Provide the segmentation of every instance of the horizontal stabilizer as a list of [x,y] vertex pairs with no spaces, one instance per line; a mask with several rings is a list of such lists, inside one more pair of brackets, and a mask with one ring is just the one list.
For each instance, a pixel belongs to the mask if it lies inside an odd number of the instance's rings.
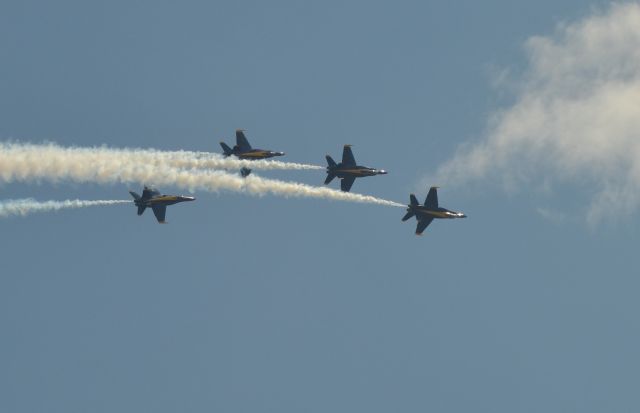
[[327,155],[326,154],[326,159],[329,167],[333,168],[338,166],[337,165],[336,162],[333,160],[331,156]]
[[143,214],[146,208],[147,207],[143,205],[139,205],[141,206],[138,206],[137,215],[139,216]]
[[416,214],[412,211],[408,211],[402,219],[402,221],[406,221],[414,216]]
[[129,192],[134,199],[135,200],[139,200],[141,199],[140,195],[135,192],[131,191],[129,191]]
[[410,194],[410,205],[413,206],[418,206],[419,204],[419,203],[415,195],[414,194]]
[[329,184],[336,176],[335,174],[329,173],[326,178],[324,182],[325,185]]

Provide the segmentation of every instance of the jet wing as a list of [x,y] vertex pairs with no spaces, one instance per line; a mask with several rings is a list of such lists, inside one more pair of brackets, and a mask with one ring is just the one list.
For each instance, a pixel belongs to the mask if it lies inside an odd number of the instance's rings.
[[432,209],[438,208],[438,202],[437,187],[431,187],[425,200],[425,204],[424,205],[429,208],[434,208]]
[[351,176],[352,177],[346,177],[341,180],[341,190],[345,192],[349,192],[356,178]]
[[166,205],[156,205],[152,207],[153,212],[156,218],[159,223],[165,223],[166,207]]
[[153,197],[158,196],[160,195],[159,191],[156,190],[152,188],[146,187],[145,187],[142,194],[142,199],[145,200],[151,199]]
[[236,143],[241,152],[245,152],[251,150],[252,148],[244,134],[243,130],[238,129],[237,131],[236,129]]
[[353,154],[350,145],[344,145],[343,151],[342,162],[343,166],[356,166],[356,162]]
[[433,220],[435,218],[429,217],[423,219],[419,221],[418,222],[416,230],[416,235],[421,235],[423,232],[429,225]]

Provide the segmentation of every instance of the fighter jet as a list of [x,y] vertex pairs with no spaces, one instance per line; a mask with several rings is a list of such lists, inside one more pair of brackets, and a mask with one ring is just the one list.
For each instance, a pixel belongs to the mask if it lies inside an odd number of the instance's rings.
[[327,176],[324,183],[325,185],[330,183],[335,177],[341,178],[341,190],[345,192],[349,192],[356,178],[384,174],[388,173],[384,170],[380,170],[371,168],[364,166],[357,165],[351,149],[351,145],[344,145],[342,158],[342,162],[338,164],[327,154],[326,157],[328,163],[327,170]]
[[154,215],[159,223],[165,223],[166,206],[188,201],[195,201],[194,197],[187,196],[163,195],[155,189],[145,186],[143,190],[142,196],[132,191],[129,191],[134,199],[134,202],[138,209],[136,214],[142,215],[146,208],[149,207],[153,210]]
[[236,144],[232,149],[224,142],[220,142],[220,144],[223,149],[225,158],[226,157],[234,155],[241,159],[250,159],[250,160],[271,158],[272,157],[285,155],[285,152],[278,152],[267,150],[252,148],[246,137],[245,137],[243,129],[238,129],[236,132]]
[[439,207],[438,202],[437,187],[431,187],[426,198],[424,205],[420,205],[414,194],[410,194],[410,203],[408,206],[406,215],[402,219],[402,221],[406,221],[415,215],[418,222],[416,230],[416,235],[422,235],[423,232],[432,221],[435,218],[443,219],[466,218],[466,215],[460,212],[455,212]]

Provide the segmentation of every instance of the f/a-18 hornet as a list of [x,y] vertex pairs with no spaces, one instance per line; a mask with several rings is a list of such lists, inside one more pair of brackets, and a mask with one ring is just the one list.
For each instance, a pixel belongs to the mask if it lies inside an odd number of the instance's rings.
[[195,197],[186,196],[168,195],[164,195],[152,188],[145,186],[143,190],[142,196],[132,191],[129,191],[134,199],[134,202],[137,207],[137,215],[142,215],[147,207],[151,208],[156,218],[159,223],[166,223],[165,218],[167,206],[182,202],[190,201],[194,201]]
[[406,215],[402,219],[402,221],[406,221],[415,215],[417,222],[416,235],[421,235],[434,218],[443,219],[466,218],[466,215],[460,212],[456,212],[443,208],[439,207],[438,202],[437,187],[431,187],[426,198],[424,205],[420,205],[414,194],[410,194],[410,203],[408,206]]
[[232,149],[224,142],[220,142],[220,144],[223,149],[225,158],[226,157],[234,155],[241,159],[250,159],[250,160],[271,158],[272,157],[285,155],[285,153],[261,149],[256,149],[252,148],[246,137],[245,137],[243,129],[236,129],[236,144]]
[[328,184],[336,177],[341,178],[341,190],[345,192],[349,192],[356,178],[361,177],[371,176],[388,173],[384,170],[380,170],[371,168],[364,166],[357,165],[351,149],[351,145],[344,145],[342,158],[342,162],[338,164],[327,154],[326,157],[328,163],[327,170],[327,176],[324,183]]

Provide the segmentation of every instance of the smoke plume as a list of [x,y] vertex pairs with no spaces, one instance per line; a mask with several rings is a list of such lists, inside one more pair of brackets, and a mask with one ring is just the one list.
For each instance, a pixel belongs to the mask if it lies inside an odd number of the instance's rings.
[[[42,181],[110,184],[114,183],[167,185],[189,190],[221,191],[225,190],[256,195],[270,194],[288,197],[310,197],[402,207],[404,205],[370,196],[343,192],[324,187],[318,187],[297,183],[263,178],[252,175],[246,178],[220,170],[200,169],[193,167],[198,161],[189,159],[190,153],[98,148],[65,148],[55,145],[36,145],[9,143],[0,144],[0,182],[35,182]],[[253,167],[254,161],[248,164]]]

